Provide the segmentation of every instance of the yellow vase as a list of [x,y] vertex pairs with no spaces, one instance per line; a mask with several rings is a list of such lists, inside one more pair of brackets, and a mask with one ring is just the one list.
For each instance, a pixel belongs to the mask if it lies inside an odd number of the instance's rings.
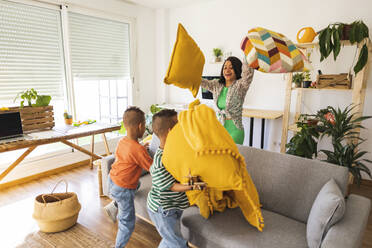
[[[305,27],[301,29],[300,29],[297,34],[297,39],[298,43],[309,43],[313,41],[317,34],[314,30],[313,28],[309,27]],[[304,30],[303,34],[301,38],[299,37],[303,30]]]

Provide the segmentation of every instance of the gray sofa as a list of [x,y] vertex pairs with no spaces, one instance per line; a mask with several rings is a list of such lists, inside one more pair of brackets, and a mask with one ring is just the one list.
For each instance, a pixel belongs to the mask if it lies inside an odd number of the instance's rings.
[[[239,146],[239,150],[245,158],[248,170],[256,186],[260,197],[265,225],[263,232],[260,232],[249,224],[244,218],[239,208],[229,209],[222,213],[216,213],[207,220],[200,215],[197,207],[191,207],[183,212],[181,224],[181,230],[185,238],[198,247],[225,248],[252,247],[275,247],[292,248],[307,247],[306,232],[306,223],[313,203],[322,186],[333,177],[344,195],[346,194],[348,179],[348,172],[346,168],[314,160],[305,159],[289,155],[271,152],[243,146]],[[330,228],[323,240],[321,247],[328,248],[344,248],[360,247],[370,211],[370,200],[364,197],[351,194],[346,201],[346,211],[343,219]],[[137,193],[135,199],[136,214],[144,219],[149,220],[146,207],[147,194],[151,187],[151,175],[146,175],[141,178],[141,188]],[[102,168],[103,177],[105,181],[112,162],[115,159],[111,156],[103,159]]]

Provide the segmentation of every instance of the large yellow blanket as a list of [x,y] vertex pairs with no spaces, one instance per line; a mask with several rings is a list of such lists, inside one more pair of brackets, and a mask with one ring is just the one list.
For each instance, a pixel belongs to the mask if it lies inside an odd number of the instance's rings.
[[226,207],[231,208],[240,207],[247,221],[261,231],[264,227],[263,218],[261,212],[258,193],[252,180],[246,169],[244,157],[240,154],[236,145],[230,135],[217,119],[214,110],[204,105],[200,105],[199,99],[190,104],[189,109],[180,113],[178,118],[179,122],[168,134],[167,140],[164,150],[162,161],[165,167],[180,183],[187,183],[189,173],[194,176],[200,176],[201,180],[207,183],[207,188],[202,191],[197,190],[186,192],[191,205],[196,205],[200,208],[200,213],[204,218],[208,218],[215,211],[224,211]]

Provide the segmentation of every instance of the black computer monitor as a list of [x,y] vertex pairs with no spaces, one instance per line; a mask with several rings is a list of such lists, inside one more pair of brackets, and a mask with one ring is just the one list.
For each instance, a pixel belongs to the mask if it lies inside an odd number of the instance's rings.
[[0,139],[10,138],[20,136],[23,134],[22,125],[20,114],[19,112],[11,112],[7,113],[1,113],[0,116]]
[[[213,99],[213,95],[212,92],[209,91],[201,87],[202,99]],[[202,76],[203,79],[212,80],[221,78],[218,76]]]

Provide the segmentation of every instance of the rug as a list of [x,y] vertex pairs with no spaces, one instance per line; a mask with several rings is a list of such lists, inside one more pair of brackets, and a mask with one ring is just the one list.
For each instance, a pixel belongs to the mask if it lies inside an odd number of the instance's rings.
[[17,248],[66,248],[94,248],[98,247],[102,248],[109,247],[114,247],[114,242],[113,242],[102,237],[91,231],[82,225],[77,224],[69,229],[65,231],[57,233],[44,233],[40,231],[33,233],[29,234],[22,243]]

